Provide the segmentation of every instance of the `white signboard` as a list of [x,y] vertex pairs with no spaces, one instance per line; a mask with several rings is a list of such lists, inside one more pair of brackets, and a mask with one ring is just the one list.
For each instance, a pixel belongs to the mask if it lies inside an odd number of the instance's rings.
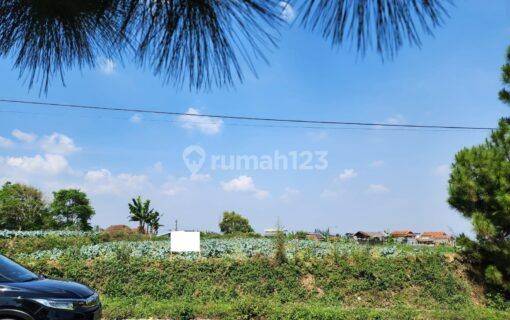
[[171,252],[200,252],[200,232],[173,231],[171,233]]

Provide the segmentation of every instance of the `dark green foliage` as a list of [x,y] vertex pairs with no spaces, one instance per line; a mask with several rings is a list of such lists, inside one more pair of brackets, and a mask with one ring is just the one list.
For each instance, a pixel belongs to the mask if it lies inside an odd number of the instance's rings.
[[52,77],[61,77],[62,81],[64,72],[74,67],[93,66],[97,58],[103,55],[110,56],[115,54],[114,49],[119,42],[119,22],[117,16],[116,0],[0,0],[0,57],[14,56],[15,60],[15,66],[20,72],[20,77],[25,76],[28,80],[30,88],[35,82],[40,82],[42,90],[47,90]]
[[287,261],[286,246],[286,236],[284,232],[280,230],[278,230],[275,237],[275,261],[279,264],[286,263]]
[[465,237],[461,237],[460,241],[465,247],[465,255],[478,271],[478,275],[491,286],[510,293],[510,241],[510,120],[502,119],[499,123],[499,127],[484,144],[470,148],[463,149],[455,157],[449,184],[449,203],[465,217],[471,220],[476,234],[476,242]]
[[[229,302],[256,297],[266,298],[278,303],[321,303],[332,306],[355,307],[396,307],[402,301],[411,306],[425,308],[460,309],[471,305],[471,285],[457,275],[460,266],[455,262],[447,263],[442,255],[435,254],[395,258],[377,258],[362,254],[356,257],[345,257],[337,261],[329,257],[299,260],[291,260],[284,264],[275,264],[272,259],[256,258],[242,260],[222,259],[206,259],[195,261],[181,259],[161,260],[149,260],[131,257],[120,250],[118,255],[85,261],[78,259],[72,253],[51,262],[20,257],[21,261],[35,271],[53,277],[70,279],[86,283],[107,296],[129,298],[146,297],[156,300],[174,300],[192,301],[198,304]],[[255,313],[263,313],[263,308],[246,303],[238,307]]]
[[162,215],[157,211],[150,207],[151,200],[147,200],[143,201],[139,195],[136,199],[132,199],[132,203],[129,203],[128,205],[130,213],[130,221],[134,221],[139,223],[139,232],[142,233],[156,234],[161,226],[164,226],[160,222]]
[[307,237],[308,233],[305,231],[296,231],[295,233],[290,235],[292,239],[293,238],[298,239],[300,240],[304,240],[308,238]]
[[224,212],[223,217],[219,225],[221,232],[225,234],[249,234],[255,232],[250,225],[248,219],[239,214],[238,214],[233,211],[231,212]]
[[74,229],[84,231],[88,231],[92,230],[92,226],[90,224],[90,219],[95,213],[86,194],[80,190],[72,189],[64,189],[53,193],[54,197],[53,201],[50,206],[50,210],[53,217],[55,219],[59,229]]
[[411,45],[421,46],[419,27],[426,33],[430,34],[432,29],[442,24],[444,19],[448,16],[446,8],[453,3],[449,0],[419,0],[397,1],[388,0],[370,1],[346,1],[313,0],[304,2],[303,9],[304,13],[302,23],[305,27],[309,27],[313,30],[318,29],[324,37],[331,41],[334,46],[339,46],[352,39],[357,50],[362,54],[373,47],[384,56],[393,57],[406,41]]
[[22,184],[6,182],[0,190],[0,229],[15,230],[37,230],[46,229],[52,227],[54,222],[50,216],[44,202],[42,192],[35,188]]
[[[29,85],[39,82],[43,90],[47,90],[51,79],[58,76],[63,80],[65,71],[77,67],[94,67],[100,57],[121,57],[125,53],[137,57],[142,67],[147,66],[156,74],[178,86],[186,84],[191,88],[201,89],[213,86],[229,86],[243,79],[243,71],[245,67],[255,73],[255,60],[266,60],[265,53],[276,47],[280,27],[284,24],[281,18],[282,2],[274,0],[158,0],[150,1],[128,0],[0,0],[0,57],[14,57],[14,67],[20,71],[20,75],[28,78]],[[420,45],[420,27],[427,35],[445,19],[451,0],[365,1],[296,0],[289,3],[302,9],[301,23],[313,30],[317,29],[336,46],[351,42],[362,53],[373,46],[384,56],[393,56],[403,44]]]
[[503,102],[507,104],[510,104],[510,94],[509,90],[510,86],[510,46],[507,50],[506,58],[506,62],[502,67],[501,69],[502,73],[502,83],[503,81],[504,88],[500,90],[499,95],[499,99]]

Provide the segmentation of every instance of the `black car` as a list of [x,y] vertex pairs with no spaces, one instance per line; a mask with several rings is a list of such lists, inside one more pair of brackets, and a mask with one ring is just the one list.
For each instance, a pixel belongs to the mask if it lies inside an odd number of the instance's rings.
[[101,318],[101,305],[98,294],[87,286],[72,282],[52,280],[35,274],[9,259],[0,254],[0,320],[12,319],[13,320],[72,319],[93,320]]

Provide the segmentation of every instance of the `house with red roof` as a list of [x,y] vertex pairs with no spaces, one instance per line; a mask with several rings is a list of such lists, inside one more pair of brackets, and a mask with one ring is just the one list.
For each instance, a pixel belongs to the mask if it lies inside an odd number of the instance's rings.
[[419,244],[440,245],[440,244],[449,245],[453,245],[454,241],[453,237],[445,232],[441,231],[432,231],[434,232],[428,231],[430,232],[424,232],[419,236],[416,239]]
[[410,230],[401,230],[397,231],[390,232],[390,236],[395,242],[400,243],[415,244],[417,243],[417,239],[418,233],[416,233]]

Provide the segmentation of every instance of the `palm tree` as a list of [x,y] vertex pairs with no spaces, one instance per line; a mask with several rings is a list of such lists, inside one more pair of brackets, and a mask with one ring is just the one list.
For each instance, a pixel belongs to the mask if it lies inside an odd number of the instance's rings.
[[146,226],[150,220],[153,214],[154,210],[150,208],[150,200],[143,201],[139,195],[136,199],[132,199],[132,203],[128,203],[130,214],[130,221],[134,221],[139,223],[139,231],[144,234],[148,232],[147,231]]
[[120,58],[129,50],[133,50],[140,64],[150,68],[165,81],[180,86],[186,84],[191,88],[199,89],[214,86],[229,86],[243,79],[243,64],[255,73],[254,60],[266,61],[265,52],[276,47],[280,28],[283,24],[282,11],[293,5],[299,12],[300,25],[312,31],[317,31],[335,46],[340,46],[352,41],[361,54],[373,47],[384,57],[391,57],[405,44],[421,46],[420,33],[430,34],[433,28],[440,26],[448,16],[447,9],[451,7],[453,0],[289,0],[285,1],[273,0],[155,0],[149,1],[127,0],[0,0],[0,57],[14,57],[14,67],[20,71],[20,77],[27,77],[30,88],[35,83],[40,83],[42,90],[47,90],[51,79],[59,76],[63,82],[64,71],[75,67],[94,67],[99,57]]
[[158,211],[153,211],[149,218],[148,222],[147,223],[151,234],[157,235],[160,228],[160,227],[164,226],[160,223],[160,220],[162,216]]

